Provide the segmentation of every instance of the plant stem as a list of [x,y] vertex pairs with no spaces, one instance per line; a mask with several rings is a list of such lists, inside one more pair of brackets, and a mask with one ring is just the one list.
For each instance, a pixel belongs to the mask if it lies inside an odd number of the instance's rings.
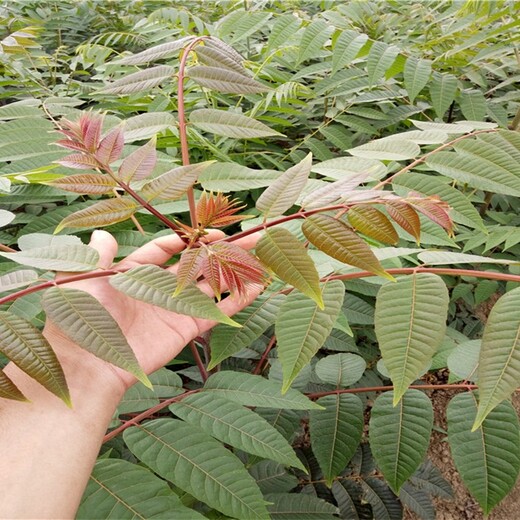
[[0,251],[9,252],[9,253],[16,252],[17,252],[16,250],[6,245],[2,244],[0,244]]
[[260,374],[263,366],[268,357],[269,353],[274,346],[276,342],[276,337],[277,336],[273,335],[270,340],[261,358],[257,364],[253,372],[253,374],[258,375]]
[[[179,134],[181,149],[182,165],[190,165],[188,140],[187,135],[187,125],[185,113],[184,84],[186,64],[188,56],[195,46],[205,38],[203,36],[192,41],[183,51],[179,67],[178,78],[178,116]],[[189,187],[187,194],[191,223],[192,228],[197,228],[197,218],[195,201],[193,187]]]
[[106,443],[130,427],[134,426],[173,403],[181,400],[189,395],[200,392],[200,388],[196,390],[188,391],[181,395],[170,398],[145,411],[108,433],[103,439],[103,443]]
[[203,381],[204,383],[208,378],[208,373],[200,356],[196,345],[195,341],[191,340],[189,343],[190,349],[192,353],[198,368]]

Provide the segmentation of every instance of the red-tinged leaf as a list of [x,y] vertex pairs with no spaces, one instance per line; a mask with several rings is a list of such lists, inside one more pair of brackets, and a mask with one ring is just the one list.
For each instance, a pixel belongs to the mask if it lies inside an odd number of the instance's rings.
[[207,247],[201,247],[196,249],[188,249],[183,252],[177,265],[178,269],[176,274],[177,278],[177,287],[175,292],[173,295],[174,297],[181,293],[185,286],[196,280],[202,268],[202,264],[204,259],[207,254]]
[[320,309],[324,309],[324,304],[320,286],[319,275],[315,265],[303,243],[287,230],[283,228],[272,228],[267,231],[257,244],[256,251],[257,256],[265,266],[273,271],[283,281],[290,284],[317,303]]
[[385,271],[366,242],[359,237],[350,227],[343,222],[329,216],[321,214],[316,214],[306,219],[302,227],[302,231],[306,237],[312,244],[325,253],[335,259],[345,263],[373,273],[392,280],[395,279]]
[[77,141],[82,143],[83,139],[83,135],[81,126],[79,121],[72,121],[62,118],[60,121],[60,129],[57,131],[73,140]]
[[29,401],[20,391],[16,386],[8,377],[4,372],[0,370],[0,398],[3,398],[20,401]]
[[416,210],[423,214],[431,220],[447,230],[450,235],[453,233],[453,223],[449,215],[449,206],[443,201],[436,197],[424,198],[417,193],[418,197],[411,198],[407,198],[407,200],[412,206]]
[[55,162],[63,166],[75,169],[94,169],[99,168],[100,164],[98,162],[93,156],[84,154],[71,154]]
[[124,136],[123,129],[119,126],[109,132],[101,141],[96,151],[95,156],[100,163],[104,165],[108,165],[117,160],[120,156],[122,152],[124,144]]
[[371,238],[394,245],[399,241],[398,235],[389,219],[383,213],[372,206],[366,205],[359,205],[349,209],[348,214],[348,218],[351,225],[358,231]]
[[419,244],[420,239],[420,221],[416,212],[408,203],[401,201],[396,201],[392,200],[385,203],[386,209],[391,218],[403,229],[414,237]]
[[65,148],[82,152],[86,152],[87,151],[84,145],[81,143],[70,138],[68,139],[60,140],[53,144]]
[[45,184],[67,191],[83,194],[93,194],[97,195],[111,193],[117,185],[113,179],[107,175],[97,174],[78,174],[60,178],[49,182]]
[[151,174],[155,166],[157,158],[156,145],[156,139],[154,136],[148,143],[139,148],[128,156],[122,163],[118,172],[118,178],[127,183],[133,180],[140,180],[145,178]]
[[222,282],[227,286],[227,290],[232,294],[236,294],[239,296],[244,296],[249,285],[254,284],[263,284],[266,278],[266,274],[264,269],[256,257],[249,252],[234,244],[226,243],[217,243],[206,246],[207,252],[202,263],[202,270],[205,277],[215,291],[216,298],[220,298]]
[[220,192],[216,194],[204,192],[199,199],[197,206],[197,219],[199,227],[203,229],[210,227],[223,227],[240,221],[251,216],[247,215],[238,216],[234,214],[245,207],[245,205],[241,205],[238,199],[229,200],[229,197],[224,195]]
[[168,171],[148,182],[142,189],[142,194],[149,200],[158,197],[164,200],[175,200],[183,196],[189,188],[193,186],[201,172],[208,166],[215,161],[206,161],[206,162],[183,166],[178,167]]
[[103,123],[103,116],[96,115],[92,113],[85,113],[79,118],[79,123],[81,130],[83,143],[89,152],[95,152],[98,147]]
[[122,198],[114,198],[101,201],[89,207],[71,214],[64,218],[56,228],[55,234],[67,227],[85,228],[100,227],[105,226],[126,220],[132,216],[140,206],[132,199]]

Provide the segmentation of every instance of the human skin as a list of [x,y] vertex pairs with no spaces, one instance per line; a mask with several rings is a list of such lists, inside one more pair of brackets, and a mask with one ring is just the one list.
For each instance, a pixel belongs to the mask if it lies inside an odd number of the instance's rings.
[[[61,332],[57,326],[48,320],[44,329],[45,336],[57,354],[66,376],[73,404],[72,409],[11,363],[3,369],[29,400],[29,403],[0,399],[0,445],[2,449],[0,460],[0,519],[45,519],[60,520],[74,517],[110,421],[125,391],[136,382],[134,376],[97,358],[79,347]],[[188,342],[211,328],[215,322],[175,314],[165,310],[130,298],[112,288],[107,278],[97,278],[66,285],[88,292],[98,299],[117,321],[145,372],[149,374],[163,366],[178,354]],[[183,242],[175,234],[154,240],[137,250],[115,267],[126,268],[144,264],[162,265],[184,248]],[[117,242],[108,232],[94,231],[90,244],[100,255],[99,268],[110,268],[117,252]],[[226,297],[218,305],[227,315],[233,315],[254,300],[262,288],[251,285],[246,296],[239,299]],[[252,235],[235,243],[247,249],[254,247],[258,236]],[[209,240],[216,240],[224,236],[220,231],[210,231]],[[200,283],[199,288],[210,294],[208,284]]]

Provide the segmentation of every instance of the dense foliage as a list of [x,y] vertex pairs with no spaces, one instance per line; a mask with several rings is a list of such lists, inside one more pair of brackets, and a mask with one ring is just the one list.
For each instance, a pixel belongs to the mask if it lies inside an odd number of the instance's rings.
[[[0,352],[67,402],[69,397],[59,364],[39,330],[48,314],[79,344],[135,375],[142,382],[129,389],[119,408],[79,510],[78,518],[354,518],[399,519],[406,505],[421,519],[435,518],[432,496],[451,497],[451,487],[425,457],[434,423],[430,389],[450,390],[447,439],[461,477],[486,514],[512,489],[520,469],[519,423],[509,397],[520,384],[520,296],[518,202],[520,195],[520,128],[518,83],[518,2],[434,1],[404,5],[399,1],[340,2],[334,1],[150,2],[60,1],[11,1],[2,3],[0,147]],[[85,245],[97,227],[104,227],[118,239],[120,259],[155,237],[174,232],[186,242],[177,275],[153,265],[105,272],[114,288],[132,297],[181,314],[216,320],[218,325],[163,369],[146,377],[112,318],[93,297],[53,278],[58,270],[88,278],[98,264],[97,252]],[[265,292],[232,320],[192,283],[202,275],[218,297],[229,291],[239,297],[251,283],[266,283]],[[235,240],[259,229],[264,233],[253,254],[236,246]],[[16,386],[0,371],[0,397],[24,400]],[[211,227],[224,227],[229,238],[208,244],[203,237]],[[95,329],[97,342],[85,344]]]

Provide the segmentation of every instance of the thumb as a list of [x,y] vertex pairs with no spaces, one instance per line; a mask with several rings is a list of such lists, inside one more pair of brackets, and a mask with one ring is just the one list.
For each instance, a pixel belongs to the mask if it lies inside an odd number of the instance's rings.
[[101,230],[95,230],[92,234],[89,246],[96,250],[99,254],[99,258],[98,267],[102,269],[108,269],[112,265],[118,249],[118,245],[114,237],[108,232]]

